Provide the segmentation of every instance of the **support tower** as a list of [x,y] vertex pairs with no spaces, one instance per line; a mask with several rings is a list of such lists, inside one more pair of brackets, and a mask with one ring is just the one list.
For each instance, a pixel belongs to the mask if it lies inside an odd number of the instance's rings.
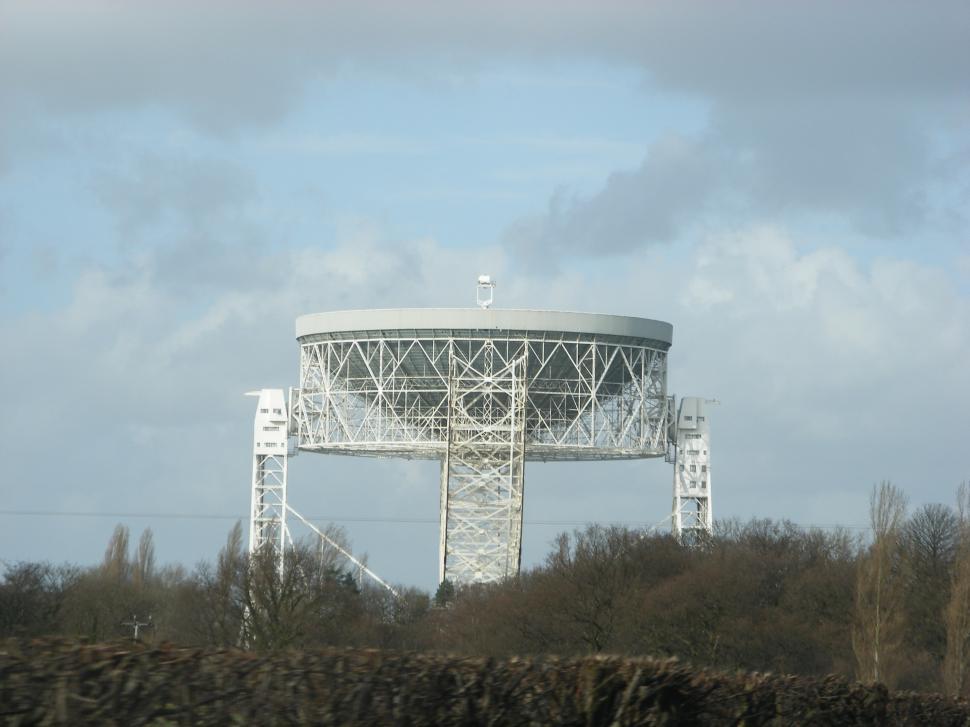
[[288,535],[286,524],[287,499],[286,495],[288,460],[287,454],[289,418],[282,389],[263,389],[246,395],[258,397],[254,428],[249,545],[250,553],[268,546],[278,552],[280,570],[283,565],[282,558]]
[[681,398],[676,421],[676,453],[674,461],[673,514],[672,530],[683,540],[694,541],[699,535],[711,532],[713,525],[711,501],[710,430],[708,406],[712,402],[696,397]]

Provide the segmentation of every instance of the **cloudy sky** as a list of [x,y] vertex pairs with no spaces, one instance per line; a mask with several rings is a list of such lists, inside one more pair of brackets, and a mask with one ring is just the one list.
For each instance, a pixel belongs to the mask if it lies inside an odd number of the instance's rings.
[[[116,521],[155,530],[160,561],[191,563],[213,557],[229,528],[248,509],[253,388],[297,385],[296,315],[359,306],[471,306],[478,273],[497,277],[497,306],[566,309],[654,317],[674,323],[669,379],[673,393],[719,398],[713,421],[715,516],[788,518],[805,525],[863,524],[871,484],[889,478],[908,492],[912,503],[947,502],[970,471],[970,9],[966,2],[548,2],[144,2],[0,0],[0,377],[2,381],[0,559],[97,560]],[[437,465],[303,456],[292,463],[290,500],[308,516],[338,522],[384,578],[431,588],[436,577]],[[528,466],[524,562],[538,562],[556,532],[589,521],[653,524],[669,511],[671,470],[659,461]]]

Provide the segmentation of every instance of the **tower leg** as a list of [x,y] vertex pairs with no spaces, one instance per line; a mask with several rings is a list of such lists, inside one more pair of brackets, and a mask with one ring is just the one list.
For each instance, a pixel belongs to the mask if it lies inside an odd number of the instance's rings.
[[282,571],[285,543],[288,534],[286,529],[288,456],[287,451],[288,423],[287,412],[283,391],[278,389],[265,389],[249,394],[259,397],[255,418],[250,519],[249,548],[250,555],[271,547]]
[[441,462],[440,500],[439,515],[440,519],[439,528],[439,567],[438,584],[442,583],[446,577],[446,563],[448,524],[448,486],[449,458],[446,450]]
[[526,380],[527,355],[521,351],[507,361],[502,359],[491,342],[487,341],[469,353],[453,351],[449,362],[449,409],[447,450],[442,464],[441,535],[439,576],[454,583],[495,582],[518,573],[520,567],[523,513]]
[[680,402],[676,420],[676,441],[674,461],[672,531],[683,542],[694,542],[702,535],[711,533],[713,529],[711,490],[710,419],[706,400],[694,397],[684,397]]

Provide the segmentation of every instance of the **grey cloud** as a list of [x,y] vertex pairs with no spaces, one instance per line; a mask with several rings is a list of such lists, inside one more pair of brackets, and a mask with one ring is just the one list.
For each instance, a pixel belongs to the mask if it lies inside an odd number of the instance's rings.
[[127,171],[105,170],[94,179],[93,185],[102,203],[117,216],[123,237],[135,236],[147,229],[170,220],[197,229],[225,220],[256,197],[255,186],[249,175],[233,162],[210,158],[179,159],[148,155],[140,158]]
[[0,82],[0,108],[4,109],[0,116],[0,177],[24,159],[40,153],[53,153],[66,154],[68,150],[57,134],[49,128],[42,116],[25,114],[14,102],[6,103],[4,91]]
[[710,145],[681,137],[668,137],[654,144],[639,168],[628,172],[616,172],[610,175],[601,191],[586,199],[570,196],[562,190],[553,196],[545,215],[520,221],[512,226],[506,236],[506,245],[518,254],[535,261],[544,260],[547,264],[550,251],[571,254],[616,254],[646,244],[671,241],[678,237],[681,227],[706,209],[712,196],[731,176],[720,151]]
[[148,253],[152,259],[151,274],[154,282],[165,289],[185,296],[191,300],[207,300],[221,292],[239,290],[264,291],[276,291],[287,284],[285,269],[281,269],[273,262],[277,255],[272,245],[265,242],[255,230],[247,230],[250,234],[249,239],[230,240],[184,233],[169,244],[154,246]]
[[645,24],[650,26],[639,49],[629,48],[630,55],[637,55],[655,80],[675,90],[691,90],[722,103],[758,103],[770,98],[783,104],[807,98],[902,96],[921,99],[949,96],[965,85],[970,75],[966,62],[965,39],[970,31],[970,7],[959,1],[935,3],[932,8],[898,0],[847,3],[836,0],[808,3],[777,3],[749,0],[728,4],[720,3],[658,4]]
[[232,4],[201,6],[185,3],[126,5],[98,1],[80,6],[70,2],[43,1],[27,6],[11,3],[0,4],[0,17],[6,30],[0,49],[0,97],[26,114],[123,110],[155,105],[173,108],[207,130],[218,133],[230,132],[239,127],[273,122],[285,112],[311,69],[289,68],[291,57],[298,50],[273,33],[273,17]]
[[712,135],[715,142],[749,156],[748,173],[734,180],[740,190],[748,196],[749,208],[765,213],[806,210],[843,213],[857,228],[878,235],[896,235],[908,231],[921,222],[924,214],[922,196],[934,177],[930,135],[935,131],[899,100],[876,101],[834,98],[823,104],[803,104],[792,107],[756,103],[744,109],[725,109],[717,115]]
[[435,76],[501,59],[589,59],[639,67],[655,82],[668,89],[736,103],[772,97],[784,102],[810,96],[894,94],[947,97],[970,80],[964,48],[970,29],[970,8],[958,0],[936,2],[931,8],[895,0],[846,3],[834,1],[780,5],[766,0],[733,3],[656,3],[632,5],[618,0],[600,3],[568,2],[457,4],[431,0],[404,4],[383,1],[274,4],[239,2],[132,4],[46,0],[25,4],[8,1],[0,4],[0,99],[22,98],[51,109],[83,110],[170,105],[215,132],[274,121],[286,112],[308,81],[351,65],[397,75]]
[[148,272],[154,284],[192,298],[211,297],[214,292],[234,288],[264,289],[284,284],[280,270],[264,263],[274,252],[275,242],[254,215],[253,208],[260,202],[257,186],[249,171],[230,161],[212,157],[170,158],[148,155],[139,158],[124,170],[103,170],[94,177],[92,185],[99,200],[117,222],[120,243],[126,264],[117,273],[133,280]]
[[[783,220],[789,212],[841,219],[858,232],[883,239],[901,239],[922,227],[931,211],[927,198],[938,185],[966,186],[966,168],[952,163],[934,151],[934,135],[940,132],[900,99],[848,99],[837,97],[818,103],[783,104],[771,99],[745,105],[715,105],[708,128],[691,138],[667,138],[656,143],[635,171],[612,174],[597,192],[585,198],[556,191],[545,213],[511,224],[505,240],[508,247],[528,259],[544,259],[551,253],[578,255],[623,253],[650,244],[676,241],[693,230],[717,224],[739,224],[749,219]],[[938,222],[961,215],[959,200],[937,214]]]
[[276,123],[301,97],[309,83],[351,69],[408,79],[447,78],[500,60],[605,62],[641,70],[649,89],[690,95],[710,104],[710,128],[675,160],[669,147],[659,143],[636,172],[615,174],[598,196],[574,200],[566,190],[554,197],[547,215],[520,223],[509,235],[516,245],[546,250],[552,241],[573,252],[596,245],[621,251],[643,241],[676,237],[686,213],[697,214],[718,194],[747,211],[821,210],[846,215],[859,229],[882,234],[903,232],[924,214],[922,194],[931,165],[926,134],[936,133],[932,120],[947,113],[970,83],[964,40],[970,36],[970,6],[958,0],[943,0],[929,8],[901,1],[786,3],[752,0],[735,3],[511,3],[459,5],[430,0],[407,4],[384,2],[267,5],[259,2],[167,3],[126,5],[41,0],[31,4],[0,3],[0,102],[20,121],[43,114],[151,107],[174,110],[209,132],[231,134],[247,126]]
[[[289,242],[286,221],[274,224],[274,206],[264,205],[252,171],[229,161],[211,157],[165,159],[146,155],[122,170],[103,171],[91,182],[99,199],[118,224],[121,262],[108,272],[114,284],[131,285],[143,283],[158,292],[195,305],[206,304],[225,294],[260,295],[276,300],[288,291],[331,290],[341,298],[331,301],[334,306],[361,305],[364,293],[379,299],[397,299],[401,305],[422,297],[435,284],[414,261],[424,259],[426,246],[432,242],[390,240],[363,224],[344,233],[354,238],[356,249],[349,251],[322,240],[316,255]],[[470,266],[465,277],[472,281],[480,270]],[[372,250],[370,258],[362,258],[361,250]],[[357,288],[366,279],[366,288]]]

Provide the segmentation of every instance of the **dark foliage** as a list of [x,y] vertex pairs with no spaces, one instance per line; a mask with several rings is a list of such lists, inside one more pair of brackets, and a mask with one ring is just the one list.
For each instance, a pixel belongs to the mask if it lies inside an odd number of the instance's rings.
[[0,650],[0,716],[9,723],[108,724],[243,724],[438,725],[551,724],[584,726],[649,724],[718,725],[965,725],[970,718],[970,704],[933,695],[888,692],[882,685],[863,685],[838,678],[813,679],[754,674],[729,674],[689,669],[675,661],[611,657],[494,659],[358,650],[282,652],[262,656],[236,651],[160,647],[156,648],[35,641],[6,643]]
[[[258,653],[339,646],[448,652],[473,657],[628,655],[678,659],[699,668],[855,678],[858,674],[853,639],[858,574],[872,548],[866,540],[843,531],[807,531],[784,521],[721,522],[713,536],[687,548],[669,536],[598,526],[558,537],[544,563],[507,582],[486,586],[441,585],[435,595],[401,587],[400,598],[352,577],[335,554],[306,543],[289,551],[281,575],[276,559],[245,554],[240,528],[234,528],[214,564],[201,563],[190,573],[179,567],[156,568],[150,533],[141,537],[135,557],[128,557],[128,531],[120,526],[112,536],[103,564],[85,569],[24,562],[9,567],[0,582],[0,637],[63,636],[101,642],[132,635],[122,624],[134,615],[155,625],[139,634],[144,643],[172,642],[188,646],[227,648],[245,646]],[[902,688],[941,692],[948,631],[943,614],[950,603],[961,526],[948,508],[934,505],[917,511],[902,528],[894,567],[901,574],[903,639],[897,648],[893,682]]]

